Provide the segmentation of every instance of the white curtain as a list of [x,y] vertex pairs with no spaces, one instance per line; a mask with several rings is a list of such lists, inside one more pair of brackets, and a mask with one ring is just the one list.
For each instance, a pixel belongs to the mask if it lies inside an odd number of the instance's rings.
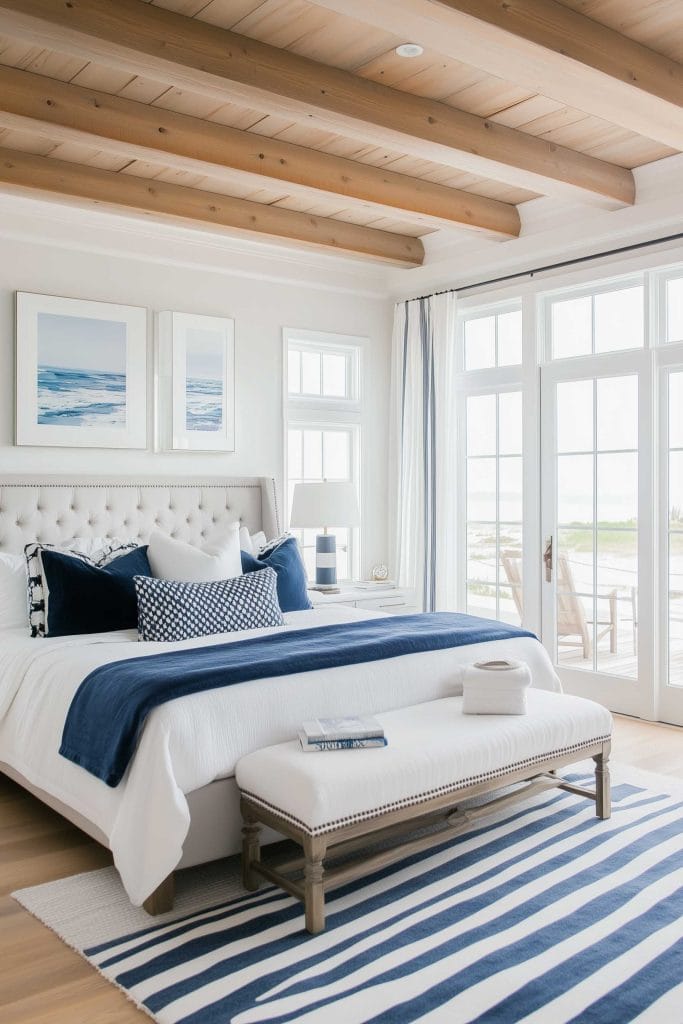
[[414,589],[420,606],[426,611],[455,608],[457,575],[456,512],[456,428],[454,387],[455,359],[455,293],[447,293],[397,304],[394,319],[391,386],[390,489],[392,568],[399,585]]

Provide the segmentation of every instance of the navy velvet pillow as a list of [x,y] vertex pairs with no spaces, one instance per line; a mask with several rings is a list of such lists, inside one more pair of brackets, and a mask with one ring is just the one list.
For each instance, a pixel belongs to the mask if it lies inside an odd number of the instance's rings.
[[248,573],[270,567],[275,570],[277,577],[277,594],[281,610],[285,612],[309,609],[312,605],[308,597],[306,573],[296,539],[289,536],[260,560],[245,551],[241,551],[242,571]]
[[147,546],[136,548],[101,567],[62,552],[45,549],[42,553],[43,569],[49,597],[47,608],[46,636],[51,637],[113,631],[137,627],[137,600],[133,577],[138,576],[151,576],[152,572],[147,556]]

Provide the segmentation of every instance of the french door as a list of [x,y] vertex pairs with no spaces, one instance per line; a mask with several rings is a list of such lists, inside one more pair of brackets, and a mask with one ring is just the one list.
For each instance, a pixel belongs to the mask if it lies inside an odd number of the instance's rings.
[[614,711],[649,718],[657,717],[654,684],[655,654],[655,578],[653,442],[653,389],[651,352],[643,351],[586,356],[549,364],[541,370],[541,449],[542,637],[567,692],[599,700]]
[[660,583],[658,664],[657,679],[657,719],[683,726],[683,366],[681,345],[659,354],[659,443],[658,528],[658,566]]

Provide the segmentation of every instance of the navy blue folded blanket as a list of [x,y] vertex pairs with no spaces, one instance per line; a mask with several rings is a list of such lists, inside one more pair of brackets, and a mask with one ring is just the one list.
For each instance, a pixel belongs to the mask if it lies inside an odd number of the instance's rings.
[[363,663],[496,640],[535,636],[530,632],[496,621],[455,613],[432,613],[378,618],[277,633],[229,643],[133,658],[99,666],[84,679],[70,704],[59,753],[113,787],[119,784],[135,751],[137,740],[148,714],[159,705],[187,695],[254,680]]

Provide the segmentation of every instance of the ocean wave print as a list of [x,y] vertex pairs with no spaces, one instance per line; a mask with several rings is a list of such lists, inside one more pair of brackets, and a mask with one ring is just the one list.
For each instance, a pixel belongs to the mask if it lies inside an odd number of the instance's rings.
[[39,365],[37,377],[37,423],[43,425],[111,427],[126,428],[126,374],[68,369]]
[[186,430],[191,431],[218,431],[222,429],[223,423],[223,383],[219,380],[202,378],[188,377],[186,381]]

